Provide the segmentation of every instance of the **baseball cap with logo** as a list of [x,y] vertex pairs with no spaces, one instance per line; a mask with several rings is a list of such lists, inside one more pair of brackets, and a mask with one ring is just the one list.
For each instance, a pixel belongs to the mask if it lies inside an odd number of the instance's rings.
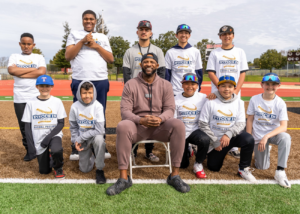
[[264,75],[262,79],[262,83],[267,82],[274,82],[280,84],[280,80],[277,74],[275,73],[268,73]]
[[50,76],[46,75],[42,75],[38,77],[36,81],[36,85],[49,85],[53,86],[54,85],[53,80]]
[[236,87],[236,82],[234,77],[233,76],[225,75],[226,76],[221,76],[219,79],[218,86],[222,84],[223,83],[228,82],[232,84]]
[[152,26],[150,21],[144,20],[143,20],[139,22],[137,28],[140,28],[145,27],[150,29],[151,30],[152,30]]
[[226,33],[233,33],[234,35],[234,30],[231,26],[227,25],[225,25],[221,27],[218,34],[219,36]]
[[188,73],[184,74],[184,75],[182,79],[181,83],[188,82],[193,82],[198,84],[198,76],[197,78],[196,74],[192,73]]
[[189,28],[191,27],[185,24],[182,24],[178,26],[177,29],[176,34],[178,34],[178,32],[183,31],[188,31],[190,34],[192,32],[191,28]]

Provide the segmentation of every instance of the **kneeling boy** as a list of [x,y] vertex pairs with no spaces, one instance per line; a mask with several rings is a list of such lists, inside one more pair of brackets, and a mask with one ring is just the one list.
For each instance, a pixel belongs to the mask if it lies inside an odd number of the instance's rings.
[[270,158],[269,143],[278,145],[278,158],[277,169],[275,172],[275,178],[281,186],[288,188],[292,187],[287,178],[284,168],[286,168],[291,145],[291,139],[290,135],[286,133],[288,117],[286,103],[281,98],[276,95],[276,91],[280,88],[280,80],[276,73],[268,73],[263,77],[261,85],[264,91],[264,93],[253,96],[250,101],[247,111],[248,116],[247,123],[247,132],[253,135],[255,142],[254,152],[255,154],[255,166],[259,169],[268,169],[270,165]]
[[103,111],[103,106],[96,100],[97,92],[94,86],[91,82],[87,81],[82,81],[79,85],[76,96],[78,100],[72,104],[69,117],[71,136],[71,140],[75,147],[79,152],[79,170],[85,173],[90,172],[93,168],[95,163],[97,168],[96,173],[96,184],[102,184],[106,183],[106,179],[103,172],[105,155],[105,143],[104,139],[105,129],[104,130],[105,121]]
[[193,170],[197,178],[206,178],[202,163],[206,157],[209,148],[210,138],[202,131],[198,127],[198,123],[200,115],[201,110],[207,99],[205,94],[197,92],[198,86],[198,79],[195,73],[188,73],[183,76],[183,78],[181,82],[184,92],[179,94],[175,97],[175,103],[176,107],[175,111],[174,118],[182,120],[185,125],[185,131],[186,135],[185,148],[181,164],[181,168],[187,168],[189,165],[189,143],[197,146],[196,160],[194,164]]
[[[62,137],[63,135],[62,130],[64,126],[64,118],[68,117],[67,116],[62,101],[58,98],[51,96],[50,92],[54,85],[51,77],[47,75],[42,75],[37,78],[36,87],[39,91],[40,95],[27,102],[22,120],[25,124],[25,131],[28,147],[28,154],[29,160],[33,160],[36,156],[39,164],[39,172],[42,174],[49,174],[52,170],[52,166],[55,171],[55,178],[64,178],[65,176],[62,168],[64,163],[63,158]],[[48,152],[50,148],[51,152]]]
[[207,165],[209,170],[214,171],[219,171],[221,168],[226,155],[231,148],[236,147],[241,147],[241,152],[238,173],[241,177],[251,182],[256,182],[255,178],[251,173],[249,166],[250,166],[254,147],[254,140],[252,136],[246,132],[242,132],[246,125],[245,118],[244,102],[238,98],[234,92],[236,85],[234,77],[230,76],[223,76],[219,78],[218,87],[218,91],[215,92],[217,99],[206,102],[201,112],[199,121],[200,129],[210,137],[211,143],[207,157]]

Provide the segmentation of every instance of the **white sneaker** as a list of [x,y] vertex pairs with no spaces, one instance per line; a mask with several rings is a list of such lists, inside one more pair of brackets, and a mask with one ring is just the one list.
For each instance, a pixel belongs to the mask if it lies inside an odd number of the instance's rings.
[[79,154],[71,154],[69,158],[71,161],[78,161],[79,159]]
[[107,151],[106,153],[105,151],[105,159],[107,159],[111,158],[111,154]]
[[205,178],[207,177],[203,169],[203,167],[202,163],[199,163],[195,162],[194,164],[193,171],[196,175],[197,178]]
[[257,181],[255,177],[253,176],[251,172],[255,170],[254,169],[250,169],[250,167],[246,167],[248,168],[244,168],[244,170],[238,170],[238,175],[239,175],[246,180],[247,180],[252,183],[257,183]]
[[284,170],[277,170],[275,171],[275,175],[274,177],[277,182],[278,180],[279,185],[286,188],[291,188],[291,185],[287,178],[286,174]]

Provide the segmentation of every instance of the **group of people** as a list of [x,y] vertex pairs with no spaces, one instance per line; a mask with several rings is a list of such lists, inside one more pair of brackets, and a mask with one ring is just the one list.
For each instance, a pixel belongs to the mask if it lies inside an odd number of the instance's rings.
[[[268,73],[262,78],[261,85],[264,92],[251,98],[247,111],[248,117],[246,122],[244,103],[241,99],[241,90],[248,67],[245,52],[233,45],[234,29],[227,25],[221,27],[218,34],[223,46],[212,51],[207,64],[207,69],[213,90],[208,96],[200,92],[203,76],[200,51],[187,43],[192,33],[191,27],[185,24],[179,25],[176,31],[178,44],[168,50],[165,56],[160,48],[150,43],[152,35],[152,25],[148,20],[139,21],[137,28],[138,43],[126,51],[123,60],[124,87],[121,103],[121,113],[122,121],[118,123],[117,130],[116,149],[120,176],[116,183],[107,189],[107,195],[115,195],[132,186],[132,179],[126,174],[133,144],[146,139],[170,142],[172,171],[166,182],[180,192],[190,192],[190,187],[179,177],[179,168],[188,168],[191,155],[196,154],[193,170],[197,178],[207,178],[203,168],[203,161],[207,158],[207,168],[211,171],[220,171],[227,153],[240,160],[237,171],[239,176],[253,183],[257,182],[250,169],[253,151],[255,160],[255,167],[259,169],[268,169],[270,165],[270,155],[269,144],[278,145],[278,162],[274,177],[282,187],[291,188],[285,172],[291,145],[291,136],[286,133],[288,117],[286,103],[275,93],[280,87],[280,79],[275,73]],[[105,111],[109,84],[107,72],[107,63],[112,63],[114,59],[108,38],[103,34],[94,32],[96,21],[96,14],[88,9],[82,15],[84,30],[72,31],[68,37],[65,58],[70,61],[73,73],[71,87],[74,98],[69,115],[72,149],[70,160],[79,160],[79,169],[84,173],[90,172],[96,164],[96,184],[107,183],[104,172],[105,158],[111,157],[105,145]],[[20,40],[21,54],[12,54],[9,60],[8,71],[14,78],[14,105],[26,151],[24,161],[29,161],[37,157],[40,174],[49,174],[54,168],[55,178],[64,178],[63,164],[62,131],[66,114],[62,101],[49,94],[54,85],[52,78],[46,74],[45,60],[42,55],[31,53],[35,45],[33,34],[23,33]],[[146,153],[144,157],[153,162],[158,162],[160,158],[153,154],[154,144],[145,144]],[[137,149],[133,154],[137,156]]]

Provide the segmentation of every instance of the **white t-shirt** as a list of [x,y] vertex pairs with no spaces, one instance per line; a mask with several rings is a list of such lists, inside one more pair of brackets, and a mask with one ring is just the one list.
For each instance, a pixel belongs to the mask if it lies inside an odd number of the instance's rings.
[[[24,122],[31,123],[32,133],[34,142],[36,149],[36,154],[39,155],[43,153],[47,149],[40,146],[41,143],[46,136],[51,133],[51,132],[57,125],[57,121],[67,117],[62,101],[58,98],[51,96],[48,100],[42,101],[35,97],[31,100],[27,102],[25,110],[23,116],[22,121]],[[56,136],[61,137],[62,139],[63,134],[61,130]]]
[[[233,48],[229,50],[225,50],[221,48],[214,49],[210,54],[209,59],[207,65],[207,71],[214,71],[218,79],[222,76],[227,75],[233,76],[235,79],[236,83],[238,83],[240,75],[240,74],[249,70],[245,52],[240,48],[234,47]],[[213,82],[211,82],[212,87],[210,92],[214,92],[218,90],[216,86],[215,86]],[[241,94],[241,90],[238,95],[240,98]]]
[[274,99],[270,101],[264,100],[261,93],[257,95],[253,96],[250,100],[247,112],[248,115],[254,115],[252,134],[254,138],[256,144],[259,143],[262,138],[267,134],[275,129],[280,126],[280,121],[288,121],[287,107],[285,102],[281,98],[276,95]]
[[[107,63],[102,57],[96,50],[83,45],[81,49],[76,57],[70,61],[73,74],[72,73],[72,78],[78,80],[90,80],[95,81],[104,80],[108,78],[107,67]],[[86,36],[86,35],[90,33],[83,30],[77,31],[71,31],[68,37],[66,46],[75,45]],[[106,50],[112,53],[112,50],[107,36],[101,33],[92,33],[93,38],[96,43]]]
[[223,135],[237,122],[245,122],[245,116],[244,101],[240,100],[241,99],[236,99],[232,102],[228,103],[224,103],[218,99],[214,99],[216,100],[207,101],[202,109],[200,116],[200,120],[204,122],[209,123],[211,131],[213,132],[216,137],[217,137],[219,141]]
[[75,121],[78,123],[79,127],[79,132],[81,133],[89,130],[90,129],[94,129],[97,122],[104,122],[105,120],[103,112],[103,106],[96,99],[95,101],[92,105],[86,106],[83,105],[78,101],[72,104],[69,116],[69,121]]
[[195,47],[191,47],[186,49],[182,49],[172,48],[168,50],[165,56],[165,59],[166,69],[170,69],[172,73],[171,82],[173,89],[173,91],[175,95],[180,93],[183,92],[182,85],[181,80],[182,82],[183,75],[187,73],[196,73],[195,70],[203,69],[202,68],[202,64],[200,51],[196,48]]
[[185,125],[186,138],[188,138],[190,134],[194,131],[198,129],[198,124],[201,111],[203,107],[203,106],[207,100],[205,94],[201,93],[195,92],[193,96],[191,97],[185,97],[181,94],[183,93],[178,94],[175,98],[175,104],[176,108],[175,111],[174,118],[180,119]]
[[[14,103],[27,103],[27,101],[31,99],[40,95],[40,94],[36,87],[36,79],[38,78],[21,78],[14,76]],[[31,53],[30,55],[20,54],[12,54],[9,58],[8,67],[13,65],[14,63],[17,67],[24,68],[34,68],[38,69],[40,67],[46,67],[45,60],[43,56],[43,55]]]

